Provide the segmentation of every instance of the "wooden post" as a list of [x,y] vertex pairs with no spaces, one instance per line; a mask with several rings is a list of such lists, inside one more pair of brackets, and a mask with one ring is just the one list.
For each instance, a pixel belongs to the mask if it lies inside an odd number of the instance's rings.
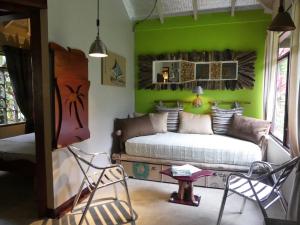
[[38,214],[42,216],[46,215],[47,209],[54,207],[53,198],[53,186],[52,161],[52,156],[51,152],[52,148],[52,127],[51,104],[51,81],[49,71],[49,61],[48,38],[47,10],[43,9],[41,10],[34,10],[31,16],[31,46],[32,52],[33,74],[34,100],[34,117],[36,141],[36,156],[37,166],[36,170],[37,178],[37,189],[39,190],[37,194],[38,202]]

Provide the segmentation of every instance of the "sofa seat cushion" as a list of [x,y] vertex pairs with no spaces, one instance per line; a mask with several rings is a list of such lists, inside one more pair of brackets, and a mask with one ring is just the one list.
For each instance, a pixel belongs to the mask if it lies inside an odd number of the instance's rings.
[[125,146],[126,153],[129,155],[150,158],[154,158],[184,161],[215,164],[224,164],[245,166],[249,166],[254,161],[262,160],[262,154],[259,146],[251,142],[226,136],[218,135],[188,134],[168,132],[166,133],[159,133],[154,135],[135,137],[126,141]]

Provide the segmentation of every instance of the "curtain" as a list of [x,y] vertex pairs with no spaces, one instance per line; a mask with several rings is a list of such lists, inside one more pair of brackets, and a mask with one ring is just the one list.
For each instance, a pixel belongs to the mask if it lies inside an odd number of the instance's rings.
[[18,48],[10,46],[3,46],[3,50],[6,57],[7,67],[10,77],[12,84],[13,89],[17,103],[22,113],[26,119],[25,132],[29,133],[34,131],[33,116],[33,97],[32,74],[32,67],[31,54],[29,50],[25,49]]
[[277,33],[272,32],[268,31],[265,46],[266,46],[265,53],[265,64],[264,85],[264,99],[263,97],[264,103],[264,119],[269,120],[267,121],[272,121],[273,114],[274,110],[275,92],[275,88],[277,64],[278,41],[279,40],[278,35]]
[[[299,118],[295,120],[289,119],[289,132],[290,136],[291,152],[293,157],[300,156],[299,149],[299,134],[298,130],[300,126],[299,125],[300,116],[299,111],[299,101],[300,69],[300,38],[299,34],[300,30],[300,5],[299,1],[294,1],[292,13],[293,20],[296,26],[296,30],[292,32],[291,47],[291,56],[290,79],[289,106],[288,117],[291,118]],[[296,171],[296,174],[293,186],[292,191],[288,212],[288,219],[300,222],[300,167],[298,162],[298,167]]]

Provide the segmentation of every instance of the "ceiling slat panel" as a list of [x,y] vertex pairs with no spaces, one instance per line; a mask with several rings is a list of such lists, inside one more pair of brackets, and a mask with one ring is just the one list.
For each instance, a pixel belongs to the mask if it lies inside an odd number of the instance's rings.
[[[154,6],[156,0],[123,0],[126,9],[130,19],[135,21],[143,19],[148,16],[151,10]],[[161,6],[164,16],[189,15],[193,15],[194,12],[193,7],[193,0],[161,0]],[[231,0],[197,0],[198,12],[213,11],[226,11],[231,12]],[[261,6],[258,0],[236,0],[235,9],[237,11],[242,8],[245,9],[256,9]],[[157,10],[154,10],[152,18],[159,18],[159,14]]]

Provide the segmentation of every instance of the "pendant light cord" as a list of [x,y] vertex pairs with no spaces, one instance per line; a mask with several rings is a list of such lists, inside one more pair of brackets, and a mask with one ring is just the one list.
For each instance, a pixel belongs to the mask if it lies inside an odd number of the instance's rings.
[[99,0],[97,0],[97,18],[96,22],[97,28],[97,35],[99,38],[99,27],[100,23],[99,16]]
[[153,7],[149,14],[143,19],[139,21],[135,22],[134,26],[133,27],[133,31],[135,31],[136,26],[141,23],[145,21],[151,17],[156,7],[157,3],[158,0],[155,0],[154,6]]

